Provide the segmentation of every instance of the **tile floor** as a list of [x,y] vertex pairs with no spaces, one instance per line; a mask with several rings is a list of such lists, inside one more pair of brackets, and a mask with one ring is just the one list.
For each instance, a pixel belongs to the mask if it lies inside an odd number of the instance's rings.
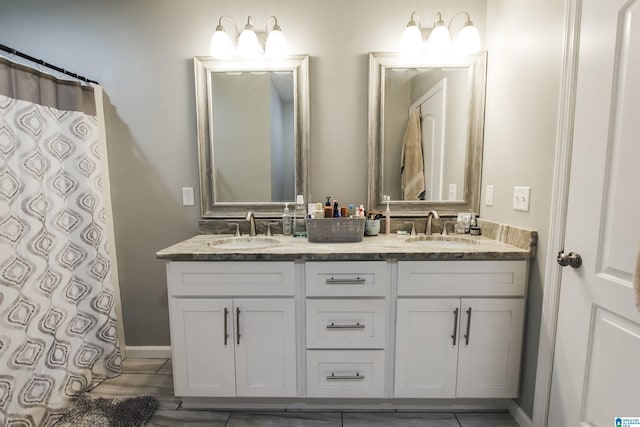
[[159,399],[159,407],[146,426],[180,426],[247,427],[423,427],[519,427],[507,412],[485,413],[437,413],[391,412],[362,413],[358,412],[309,412],[293,411],[271,412],[237,412],[190,410],[182,410],[180,399],[173,397],[172,368],[170,359],[126,359],[124,363],[124,373],[118,377],[103,382],[91,391],[90,395],[97,397],[131,396],[145,394],[153,395]]

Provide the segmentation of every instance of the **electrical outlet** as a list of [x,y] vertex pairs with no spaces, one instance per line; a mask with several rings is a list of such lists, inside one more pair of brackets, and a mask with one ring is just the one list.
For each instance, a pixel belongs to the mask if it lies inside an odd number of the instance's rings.
[[494,192],[494,186],[492,185],[488,185],[486,186],[485,197],[485,205],[488,206],[493,206]]
[[514,187],[513,200],[513,209],[515,210],[528,212],[530,204],[530,187],[519,187]]
[[448,189],[448,200],[452,201],[457,199],[457,185],[455,184],[449,184]]
[[182,190],[182,202],[183,206],[194,206],[195,204],[194,195],[194,191],[193,187],[183,187]]

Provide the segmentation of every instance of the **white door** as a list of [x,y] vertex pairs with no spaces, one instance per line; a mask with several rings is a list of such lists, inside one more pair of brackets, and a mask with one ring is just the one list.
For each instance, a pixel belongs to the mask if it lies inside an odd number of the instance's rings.
[[174,389],[176,396],[235,396],[234,335],[232,317],[232,301],[215,299],[194,299],[170,298],[172,349],[173,353]]
[[640,315],[635,308],[631,282],[640,236],[640,205],[638,188],[640,173],[640,0],[584,0],[578,3],[581,27],[573,146],[565,244],[564,251],[579,253],[584,263],[578,268],[565,267],[563,271],[548,421],[549,427],[586,426],[602,427],[615,425],[615,417],[640,417]]
[[524,316],[524,300],[520,298],[483,298],[479,299],[463,299],[461,304],[460,335],[456,397],[479,398],[498,398],[517,397],[519,380]]
[[443,175],[445,148],[446,77],[437,83],[411,107],[420,107],[423,154],[423,158],[425,181],[425,200],[445,200],[443,192]]
[[293,299],[234,299],[234,318],[236,333],[234,337],[236,360],[236,372],[237,396],[248,396],[255,397],[274,396],[283,397],[296,395],[296,357],[295,334],[295,305]]
[[460,345],[459,327],[460,313],[460,299],[417,298],[419,299],[397,299],[397,322],[395,380],[395,397],[454,398],[456,391],[456,378],[458,345]]

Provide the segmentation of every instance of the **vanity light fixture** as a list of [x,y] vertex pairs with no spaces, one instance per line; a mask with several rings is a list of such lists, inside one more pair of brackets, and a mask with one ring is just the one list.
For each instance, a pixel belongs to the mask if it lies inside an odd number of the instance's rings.
[[[244,58],[256,58],[265,53],[265,55],[274,58],[282,58],[287,56],[287,51],[286,40],[279,25],[275,16],[270,16],[267,22],[273,17],[274,24],[270,31],[264,30],[267,35],[264,52],[261,46],[257,35],[251,22],[251,17],[247,17],[247,22],[243,30],[240,33],[235,22],[231,17],[224,15],[219,18],[219,22],[211,39],[210,50],[210,56],[220,59],[228,59],[237,56]],[[224,18],[232,22],[236,31],[237,37],[237,52],[232,42],[228,34],[222,24]]]
[[[401,37],[400,52],[405,54],[414,55],[423,53],[434,55],[442,55],[450,53],[464,55],[474,54],[480,50],[480,38],[479,33],[470,18],[468,12],[458,12],[451,19],[447,26],[442,18],[442,14],[438,12],[434,21],[434,25],[429,36],[423,46],[422,41],[422,34],[419,25],[419,17],[416,12],[412,12],[410,20]],[[454,19],[460,15],[466,15],[467,19],[454,44],[452,42],[450,32],[451,25]]]

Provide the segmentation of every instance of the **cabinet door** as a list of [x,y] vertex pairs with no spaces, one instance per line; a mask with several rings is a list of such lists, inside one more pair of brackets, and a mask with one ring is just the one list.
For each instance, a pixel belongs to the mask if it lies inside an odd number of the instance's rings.
[[237,396],[263,397],[268,396],[288,397],[296,395],[296,358],[295,335],[295,311],[293,299],[235,299],[234,304],[234,318],[236,334],[233,338],[235,343]]
[[524,299],[463,299],[458,365],[457,397],[513,398],[518,396],[518,387],[523,327]]
[[174,388],[175,396],[235,396],[235,377],[232,308],[232,300],[170,298],[172,352],[173,350]]
[[455,397],[457,355],[460,338],[458,333],[460,316],[460,299],[398,299],[397,306],[396,358],[395,365],[395,397]]

